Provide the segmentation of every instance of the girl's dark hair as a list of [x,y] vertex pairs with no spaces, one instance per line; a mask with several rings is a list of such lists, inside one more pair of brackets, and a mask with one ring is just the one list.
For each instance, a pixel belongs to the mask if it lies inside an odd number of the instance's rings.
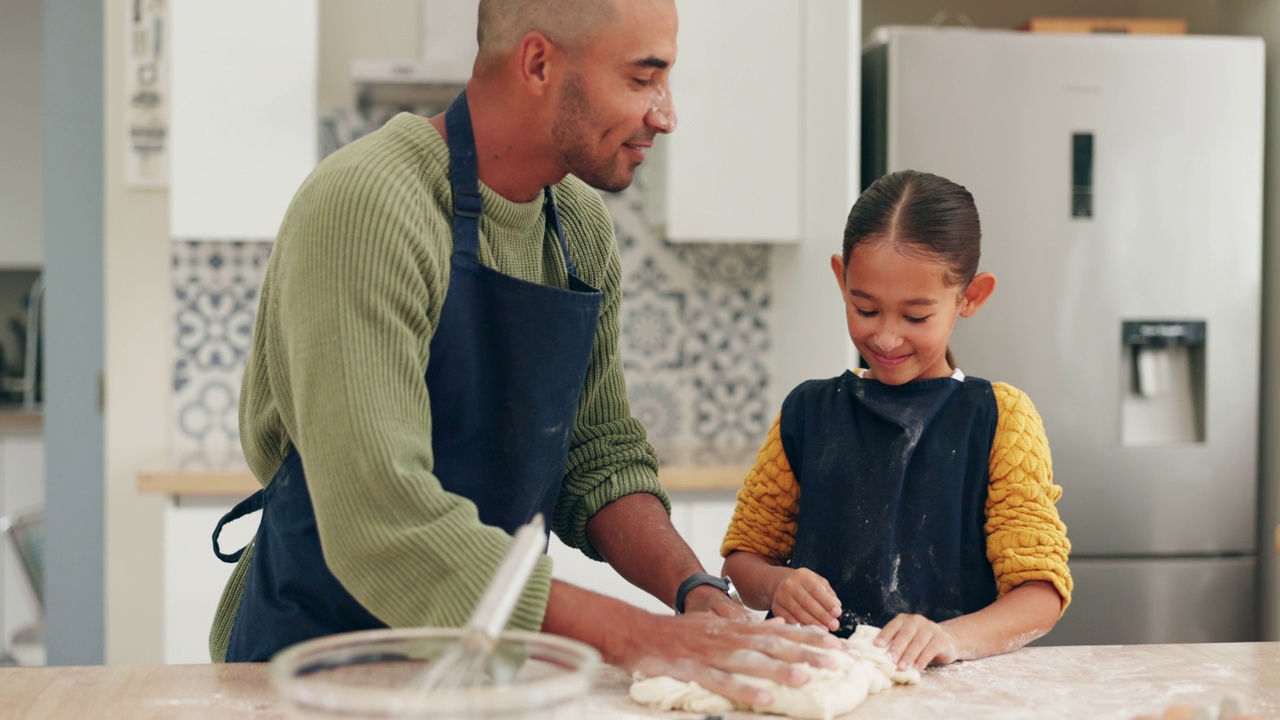
[[935,258],[948,266],[947,281],[949,285],[966,287],[976,273],[980,256],[980,223],[974,200],[965,187],[939,176],[912,170],[902,170],[880,177],[863,192],[851,209],[845,229],[843,245],[843,262],[846,267],[855,248],[860,244],[875,242],[891,242],[902,252]]

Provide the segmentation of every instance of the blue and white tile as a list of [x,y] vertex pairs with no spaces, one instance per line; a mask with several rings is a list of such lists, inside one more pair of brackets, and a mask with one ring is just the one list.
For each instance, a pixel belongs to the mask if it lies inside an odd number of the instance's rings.
[[223,469],[244,465],[238,437],[238,403],[240,386],[252,339],[261,283],[271,250],[271,243],[251,242],[228,242],[214,240],[173,242],[172,249],[174,304],[174,363],[172,404],[174,436],[171,443],[173,464],[182,469]]
[[615,223],[623,265],[623,297],[620,314],[621,348],[633,412],[645,423],[654,442],[684,445],[743,445],[762,441],[772,414],[765,406],[770,372],[768,328],[770,247],[762,245],[668,244],[648,220],[642,172],[627,191],[604,196]]

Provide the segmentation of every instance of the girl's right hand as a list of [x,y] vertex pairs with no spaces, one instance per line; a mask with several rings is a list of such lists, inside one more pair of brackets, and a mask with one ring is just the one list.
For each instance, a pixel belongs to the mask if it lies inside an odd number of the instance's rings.
[[778,584],[773,593],[771,610],[773,614],[789,623],[821,626],[833,631],[840,628],[841,603],[826,579],[806,568],[797,568],[789,571]]

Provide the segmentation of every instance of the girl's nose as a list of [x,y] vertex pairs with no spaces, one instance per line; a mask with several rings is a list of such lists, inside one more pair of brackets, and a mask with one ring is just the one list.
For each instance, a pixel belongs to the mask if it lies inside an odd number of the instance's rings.
[[893,334],[885,333],[880,333],[872,341],[881,352],[889,352],[897,348],[902,343],[902,338]]

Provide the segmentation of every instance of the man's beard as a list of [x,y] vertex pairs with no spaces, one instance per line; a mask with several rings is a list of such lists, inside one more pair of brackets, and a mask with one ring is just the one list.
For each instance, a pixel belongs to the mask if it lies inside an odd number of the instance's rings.
[[587,99],[584,82],[578,73],[569,73],[565,81],[562,98],[553,131],[553,138],[561,160],[571,173],[595,188],[609,192],[619,192],[627,188],[633,180],[633,168],[622,169],[619,165],[617,152],[600,161],[592,160],[589,142],[596,134],[595,129],[602,125]]

